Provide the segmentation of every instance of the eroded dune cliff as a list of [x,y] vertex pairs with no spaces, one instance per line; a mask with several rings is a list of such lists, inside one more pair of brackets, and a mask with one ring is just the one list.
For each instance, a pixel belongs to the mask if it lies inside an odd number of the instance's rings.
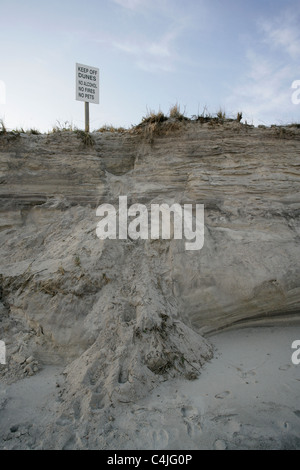
[[[197,376],[202,366],[214,354],[207,335],[218,330],[244,325],[291,324],[299,320],[300,290],[299,243],[300,183],[299,179],[300,153],[300,130],[298,126],[282,128],[257,128],[236,122],[205,123],[187,121],[174,125],[163,123],[153,130],[139,128],[120,133],[109,132],[93,133],[89,141],[83,141],[81,133],[59,132],[47,135],[8,134],[0,136],[1,258],[1,338],[6,341],[8,364],[1,369],[3,380],[10,381],[35,372],[47,364],[64,365],[66,381],[61,392],[60,415],[77,422],[96,410],[107,418],[112,406],[142,397],[156,384],[170,377],[181,376],[191,379]],[[204,204],[205,222],[204,247],[197,251],[186,251],[184,240],[107,240],[100,240],[96,234],[96,207],[107,202],[117,207],[119,195],[127,195],[129,205],[139,202],[149,208],[152,203]]]

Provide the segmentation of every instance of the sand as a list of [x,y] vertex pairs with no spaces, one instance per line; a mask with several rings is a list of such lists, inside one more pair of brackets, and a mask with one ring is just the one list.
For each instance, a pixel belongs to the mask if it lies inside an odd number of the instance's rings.
[[[1,198],[0,223],[0,340],[5,342],[7,350],[7,367],[0,370],[0,448],[12,449],[272,449],[299,448],[299,367],[291,363],[292,342],[299,339],[300,272],[299,265],[299,169],[300,129],[296,126],[257,128],[239,122],[194,120],[176,122],[169,120],[161,124],[147,123],[124,132],[92,132],[87,142],[80,133],[68,131],[44,135],[8,133],[0,135]],[[149,208],[154,204],[205,204],[204,247],[200,250],[186,250],[184,239],[98,239],[96,207],[107,202],[117,207],[120,195],[127,196],[128,206],[138,202]],[[237,325],[248,329],[223,330]]]
[[[59,431],[50,435],[47,431],[49,425],[55,421],[58,429],[64,424],[57,414],[64,377],[62,367],[46,366],[36,374],[8,385],[0,384],[0,449],[74,449],[87,448],[153,450],[163,449],[182,450],[203,449],[207,450],[244,449],[300,449],[300,365],[294,365],[291,360],[292,352],[291,343],[300,337],[300,325],[279,327],[254,327],[225,331],[209,338],[215,349],[214,358],[205,365],[199,378],[192,381],[179,378],[165,381],[153,389],[148,396],[134,403],[122,404],[113,414],[100,441],[95,438],[96,429],[80,438],[77,430],[68,427],[68,440]],[[97,421],[94,415],[94,424],[95,428]]]

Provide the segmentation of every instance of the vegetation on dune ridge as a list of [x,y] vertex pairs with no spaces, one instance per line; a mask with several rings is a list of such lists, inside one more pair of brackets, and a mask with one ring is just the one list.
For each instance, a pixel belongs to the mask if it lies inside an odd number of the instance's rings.
[[[72,122],[66,121],[61,122],[57,120],[50,131],[43,134],[49,135],[60,133],[68,133],[66,132],[76,133],[77,137],[87,146],[93,146],[94,142],[92,136],[93,133],[116,133],[121,134],[126,133],[135,134],[142,134],[151,141],[155,135],[166,135],[172,132],[180,129],[182,124],[190,122],[197,122],[201,124],[207,123],[211,126],[220,125],[232,122],[236,122],[248,127],[256,127],[252,124],[248,124],[246,120],[242,123],[243,113],[238,111],[234,118],[227,116],[225,111],[220,108],[218,112],[214,114],[208,112],[206,105],[201,114],[194,115],[187,117],[185,111],[182,112],[178,103],[176,104],[170,107],[168,114],[163,113],[160,109],[156,112],[153,110],[147,110],[147,114],[143,116],[141,122],[128,128],[120,127],[116,127],[111,124],[106,124],[97,129],[92,132],[86,132],[77,128]],[[31,135],[39,135],[44,133],[35,128],[26,129],[25,131],[23,127],[10,130],[6,127],[3,119],[0,119],[0,136],[6,135],[12,137],[18,137],[22,134]],[[274,128],[276,137],[285,138],[289,135],[288,129],[295,128],[300,128],[300,123],[294,123],[285,124],[259,125],[256,128]]]

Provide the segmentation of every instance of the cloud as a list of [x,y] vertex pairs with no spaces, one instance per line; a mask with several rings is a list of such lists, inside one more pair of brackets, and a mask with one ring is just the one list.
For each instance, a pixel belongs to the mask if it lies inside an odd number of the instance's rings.
[[133,59],[137,67],[145,71],[156,72],[162,71],[165,72],[169,72],[174,70],[175,64],[178,60],[177,47],[177,42],[186,26],[184,22],[179,21],[175,23],[166,21],[166,26],[164,31],[163,29],[159,37],[157,30],[152,34],[156,37],[151,38],[151,34],[145,35],[140,32],[129,41],[124,41],[119,39],[112,42],[113,47],[133,57]]
[[227,99],[227,104],[235,107],[235,111],[241,110],[246,118],[254,121],[254,125],[264,121],[267,124],[275,124],[275,122],[286,118],[288,114],[297,111],[292,108],[291,99],[292,92],[290,88],[295,75],[293,66],[287,64],[282,67],[278,67],[278,64],[269,60],[263,55],[251,51],[247,54],[249,63],[246,72],[233,92]]
[[261,28],[265,36],[264,40],[270,47],[275,49],[284,51],[286,53],[294,60],[300,59],[300,31],[299,26],[300,18],[291,17],[287,14],[283,19],[279,20],[272,21],[268,20],[261,23]]
[[141,5],[145,3],[145,1],[143,0],[113,0],[113,2],[125,8],[132,10],[134,10]]
[[239,83],[235,84],[233,91],[227,99],[227,106],[239,108],[248,119],[253,120],[254,124],[262,122],[269,124],[289,120],[288,116],[293,116],[297,111],[291,100],[292,93],[291,86],[292,82],[300,77],[300,36],[299,29],[295,25],[295,16],[291,17],[286,11],[286,14],[272,20],[269,19],[258,23],[256,43],[245,52],[246,66],[243,73],[239,78]]
[[148,47],[148,48],[147,52],[151,55],[155,57],[162,57],[162,58],[166,57],[170,57],[171,54],[170,49],[166,43],[165,45],[162,41],[162,43],[151,43]]
[[121,51],[134,56],[139,56],[141,53],[141,47],[136,45],[137,44],[129,43],[113,42],[112,44],[114,48],[115,48]]
[[167,72],[172,71],[174,67],[173,64],[176,59],[176,55],[172,50],[172,43],[163,37],[158,41],[149,41],[145,40],[138,45],[135,43],[130,42],[124,43],[114,41],[113,46],[117,49],[127,54],[132,56],[137,67],[145,71],[152,72],[160,72],[158,71]]
[[131,56],[136,66],[144,71],[157,72],[167,72],[174,71],[176,63],[180,58],[177,52],[180,45],[179,40],[186,31],[189,30],[194,19],[187,11],[187,9],[173,0],[151,0],[151,2],[144,0],[111,0],[116,4],[131,11],[140,17],[135,18],[137,26],[130,31],[130,38],[128,41],[128,30],[124,39],[122,32],[111,42],[114,48]]

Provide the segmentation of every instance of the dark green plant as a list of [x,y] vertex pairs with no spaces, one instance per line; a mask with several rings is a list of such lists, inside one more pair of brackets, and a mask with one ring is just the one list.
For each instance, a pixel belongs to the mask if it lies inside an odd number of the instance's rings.
[[4,123],[3,119],[1,119],[0,122],[0,134],[7,134],[7,130]]
[[82,130],[76,130],[75,133],[76,131],[77,138],[79,138],[85,146],[90,147],[94,146],[95,141],[94,140],[91,134]]

